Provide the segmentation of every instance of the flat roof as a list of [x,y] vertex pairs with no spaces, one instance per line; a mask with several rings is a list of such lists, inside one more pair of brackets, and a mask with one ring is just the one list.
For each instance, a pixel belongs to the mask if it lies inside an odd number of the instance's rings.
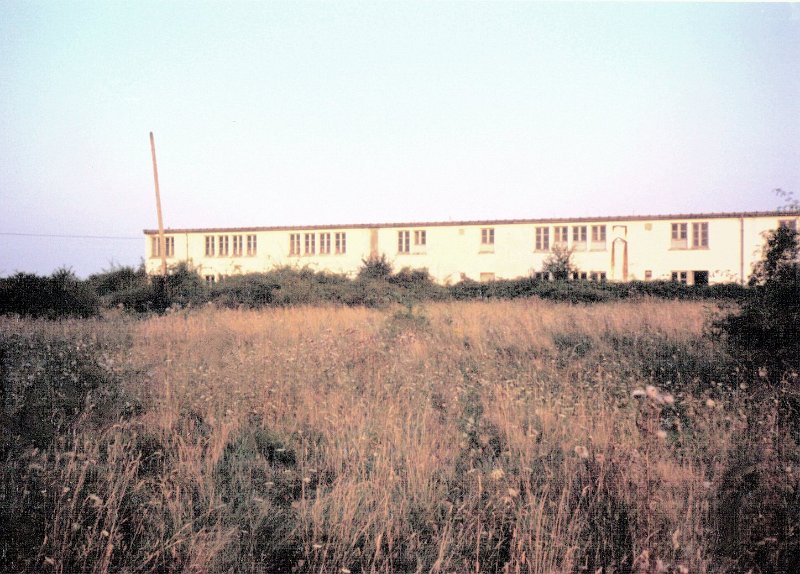
[[[800,212],[774,210],[776,211],[751,212],[703,213],[590,217],[564,218],[548,218],[489,220],[380,223],[363,224],[297,225],[275,226],[237,227],[179,228],[165,228],[165,233],[231,233],[246,232],[324,230],[377,228],[409,228],[455,226],[490,226],[524,224],[537,224],[606,223],[610,222],[709,219],[769,217],[800,217]],[[158,230],[145,229],[144,235],[158,234]]]

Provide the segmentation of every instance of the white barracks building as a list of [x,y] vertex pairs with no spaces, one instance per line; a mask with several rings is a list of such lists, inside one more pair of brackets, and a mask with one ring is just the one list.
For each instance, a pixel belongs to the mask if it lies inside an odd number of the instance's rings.
[[[721,213],[585,218],[340,225],[296,227],[165,229],[165,250],[168,267],[184,261],[210,283],[230,275],[267,271],[283,265],[355,276],[365,258],[385,255],[395,268],[426,269],[439,283],[456,283],[465,279],[485,281],[526,277],[541,273],[543,263],[556,245],[573,249],[572,261],[579,271],[573,279],[620,281],[637,280],[671,280],[691,284],[746,282],[756,261],[761,257],[765,232],[783,226],[797,229],[800,212]],[[145,230],[147,272],[154,275],[161,272],[161,253],[157,230]]]

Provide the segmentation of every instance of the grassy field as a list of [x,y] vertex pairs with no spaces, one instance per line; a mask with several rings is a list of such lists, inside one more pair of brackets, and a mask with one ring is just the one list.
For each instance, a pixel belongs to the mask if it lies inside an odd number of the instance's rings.
[[3,360],[2,570],[40,572],[227,572],[304,573],[411,572],[596,573],[635,572],[790,572],[800,561],[800,462],[797,428],[782,418],[772,398],[755,391],[759,383],[737,372],[734,359],[704,333],[714,309],[709,303],[647,300],[584,305],[520,300],[504,302],[437,303],[411,309],[300,308],[247,311],[208,309],[135,319],[120,314],[99,319],[53,322],[0,319]]

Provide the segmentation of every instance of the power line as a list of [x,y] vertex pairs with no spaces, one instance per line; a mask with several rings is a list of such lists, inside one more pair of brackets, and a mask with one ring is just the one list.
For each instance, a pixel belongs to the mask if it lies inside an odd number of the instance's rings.
[[89,239],[99,239],[122,240],[140,240],[143,238],[139,236],[115,236],[93,235],[60,234],[19,233],[12,232],[0,232],[0,235],[5,236],[37,237],[54,238],[66,238]]

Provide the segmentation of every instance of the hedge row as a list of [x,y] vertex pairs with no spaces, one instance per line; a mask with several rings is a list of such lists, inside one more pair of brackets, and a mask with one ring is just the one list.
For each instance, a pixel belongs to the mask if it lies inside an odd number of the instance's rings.
[[317,305],[329,304],[351,306],[383,307],[390,304],[437,300],[506,299],[530,297],[578,303],[589,303],[649,296],[670,299],[742,299],[748,289],[735,284],[704,286],[689,286],[671,282],[594,283],[585,281],[551,282],[527,278],[480,283],[468,280],[449,286],[436,285],[425,270],[403,269],[394,273],[385,260],[366,261],[357,277],[352,279],[342,275],[285,267],[266,272],[226,277],[210,286],[184,265],[176,266],[167,278],[148,278],[143,269],[122,267],[91,276],[85,281],[77,278],[68,270],[61,269],[48,277],[20,273],[0,280],[0,313],[49,318],[96,315],[104,308],[122,308],[134,312],[162,312],[168,309],[213,304],[223,307],[261,308],[274,306]]

